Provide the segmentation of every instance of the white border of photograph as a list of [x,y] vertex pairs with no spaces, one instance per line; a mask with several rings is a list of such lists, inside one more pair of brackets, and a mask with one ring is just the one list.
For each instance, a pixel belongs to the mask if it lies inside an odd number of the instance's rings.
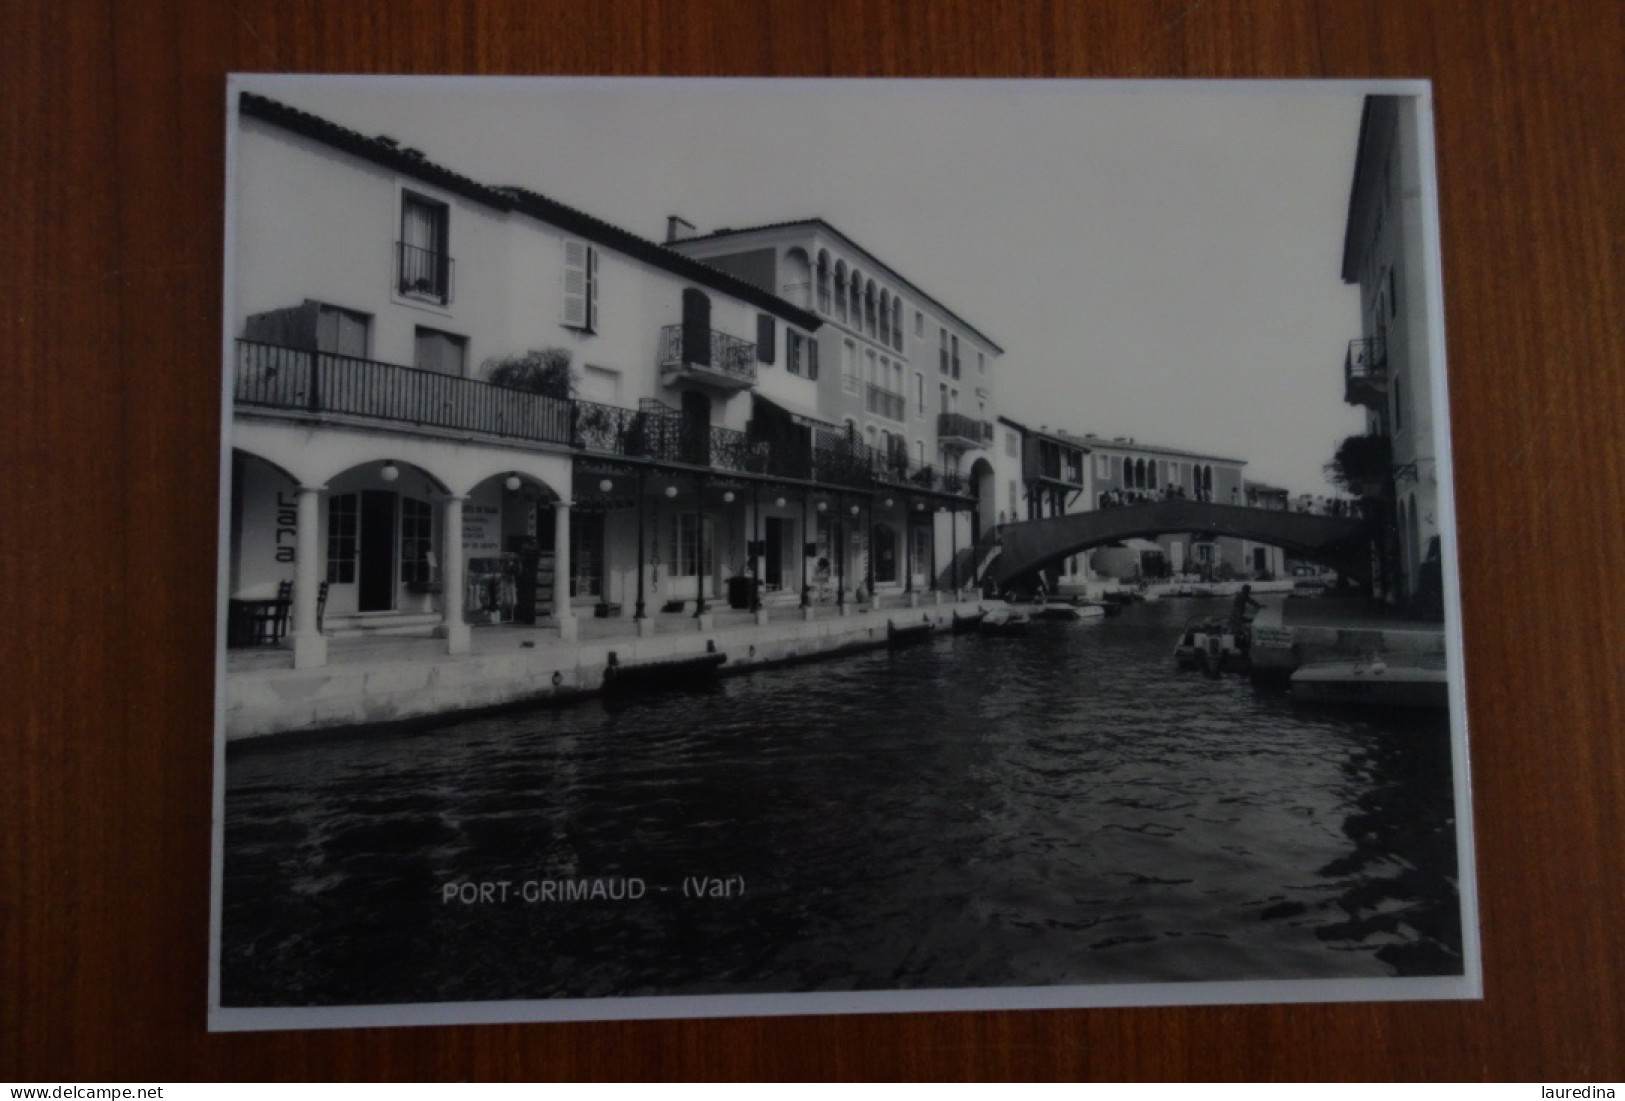
[[[220,361],[231,364],[237,332],[234,279],[237,258],[239,94],[247,90],[270,95],[302,89],[337,92],[399,81],[430,82],[451,96],[470,88],[522,85],[539,96],[558,89],[592,86],[602,91],[655,97],[700,88],[748,95],[768,84],[778,91],[812,97],[835,86],[863,83],[882,94],[889,86],[975,88],[993,95],[1047,90],[1085,97],[1105,93],[1241,96],[1381,94],[1414,97],[1418,103],[1424,245],[1438,501],[1438,529],[1442,543],[1445,646],[1449,673],[1452,772],[1464,974],[1447,977],[1254,981],[1129,983],[1043,987],[644,997],[263,1008],[221,1007],[220,988],[226,763],[225,704],[227,621],[223,597],[217,627],[210,952],[209,1029],[222,1031],[581,1020],[1108,1007],[1482,998],[1482,986],[1458,564],[1445,342],[1434,125],[1430,84],[1424,81],[871,81],[831,80],[359,77],[244,74],[228,81],[224,328]],[[222,380],[218,592],[228,593],[234,401],[228,373]],[[463,173],[464,167],[430,149],[427,159]],[[1326,333],[1326,359],[1348,333]],[[465,174],[484,183],[488,178],[475,168]],[[551,195],[546,180],[535,180],[538,190]],[[1336,385],[1328,364],[1324,382]]]

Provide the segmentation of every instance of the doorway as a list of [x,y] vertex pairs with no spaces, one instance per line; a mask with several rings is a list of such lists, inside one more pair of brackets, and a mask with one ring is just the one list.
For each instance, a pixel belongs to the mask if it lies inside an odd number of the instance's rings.
[[357,611],[362,612],[393,611],[395,606],[395,567],[397,494],[389,491],[364,490],[361,494]]
[[765,546],[763,550],[765,576],[764,581],[769,590],[782,589],[784,582],[784,565],[783,560],[784,550],[788,543],[787,534],[787,520],[779,517],[768,517],[765,521]]

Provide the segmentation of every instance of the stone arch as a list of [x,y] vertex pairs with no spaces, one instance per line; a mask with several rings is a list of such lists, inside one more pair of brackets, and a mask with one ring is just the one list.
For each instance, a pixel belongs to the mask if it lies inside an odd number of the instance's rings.
[[781,280],[781,296],[787,301],[804,309],[812,309],[812,266],[806,251],[800,247],[793,247],[786,252],[784,258],[784,269]]
[[989,530],[997,519],[997,478],[992,465],[986,457],[978,457],[970,466],[969,481],[976,504],[972,514],[972,541],[979,540],[983,532]]

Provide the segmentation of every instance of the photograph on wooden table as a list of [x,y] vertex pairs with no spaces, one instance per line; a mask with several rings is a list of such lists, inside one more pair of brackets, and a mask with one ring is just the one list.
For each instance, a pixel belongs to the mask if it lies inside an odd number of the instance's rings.
[[1141,82],[430,78],[241,75],[229,81],[211,1027],[226,1030],[579,1019],[1480,997],[1430,88],[1423,82]]

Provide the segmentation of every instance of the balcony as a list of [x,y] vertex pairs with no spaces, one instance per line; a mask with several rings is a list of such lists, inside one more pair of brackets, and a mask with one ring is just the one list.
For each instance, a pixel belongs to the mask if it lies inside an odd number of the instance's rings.
[[1345,403],[1380,409],[1387,403],[1388,375],[1385,337],[1368,337],[1350,341],[1345,360]]
[[757,379],[756,350],[754,343],[714,330],[690,328],[677,324],[662,327],[660,343],[660,361],[663,384],[670,385],[686,382],[726,392],[753,388]]
[[397,291],[401,295],[447,305],[452,301],[454,261],[446,254],[397,241]]
[[638,410],[580,400],[567,400],[415,368],[262,342],[237,340],[232,392],[238,409],[280,410],[302,418],[357,418],[400,427],[448,431],[567,446],[585,454],[641,460],[833,486],[862,492],[890,485],[955,495],[967,491],[964,476],[871,448],[847,433],[829,430],[778,448],[748,432],[686,421],[680,411],[651,400]]
[[961,450],[969,450],[984,447],[992,437],[992,424],[958,413],[942,413],[938,415],[937,432],[939,443],[944,446]]
[[906,420],[906,400],[903,395],[870,383],[866,390],[866,409],[869,413],[887,418],[900,423]]
[[399,424],[478,433],[521,440],[564,444],[570,441],[571,402],[461,377],[331,353],[238,339],[234,375],[234,395],[237,406],[278,409],[319,416],[342,415]]

